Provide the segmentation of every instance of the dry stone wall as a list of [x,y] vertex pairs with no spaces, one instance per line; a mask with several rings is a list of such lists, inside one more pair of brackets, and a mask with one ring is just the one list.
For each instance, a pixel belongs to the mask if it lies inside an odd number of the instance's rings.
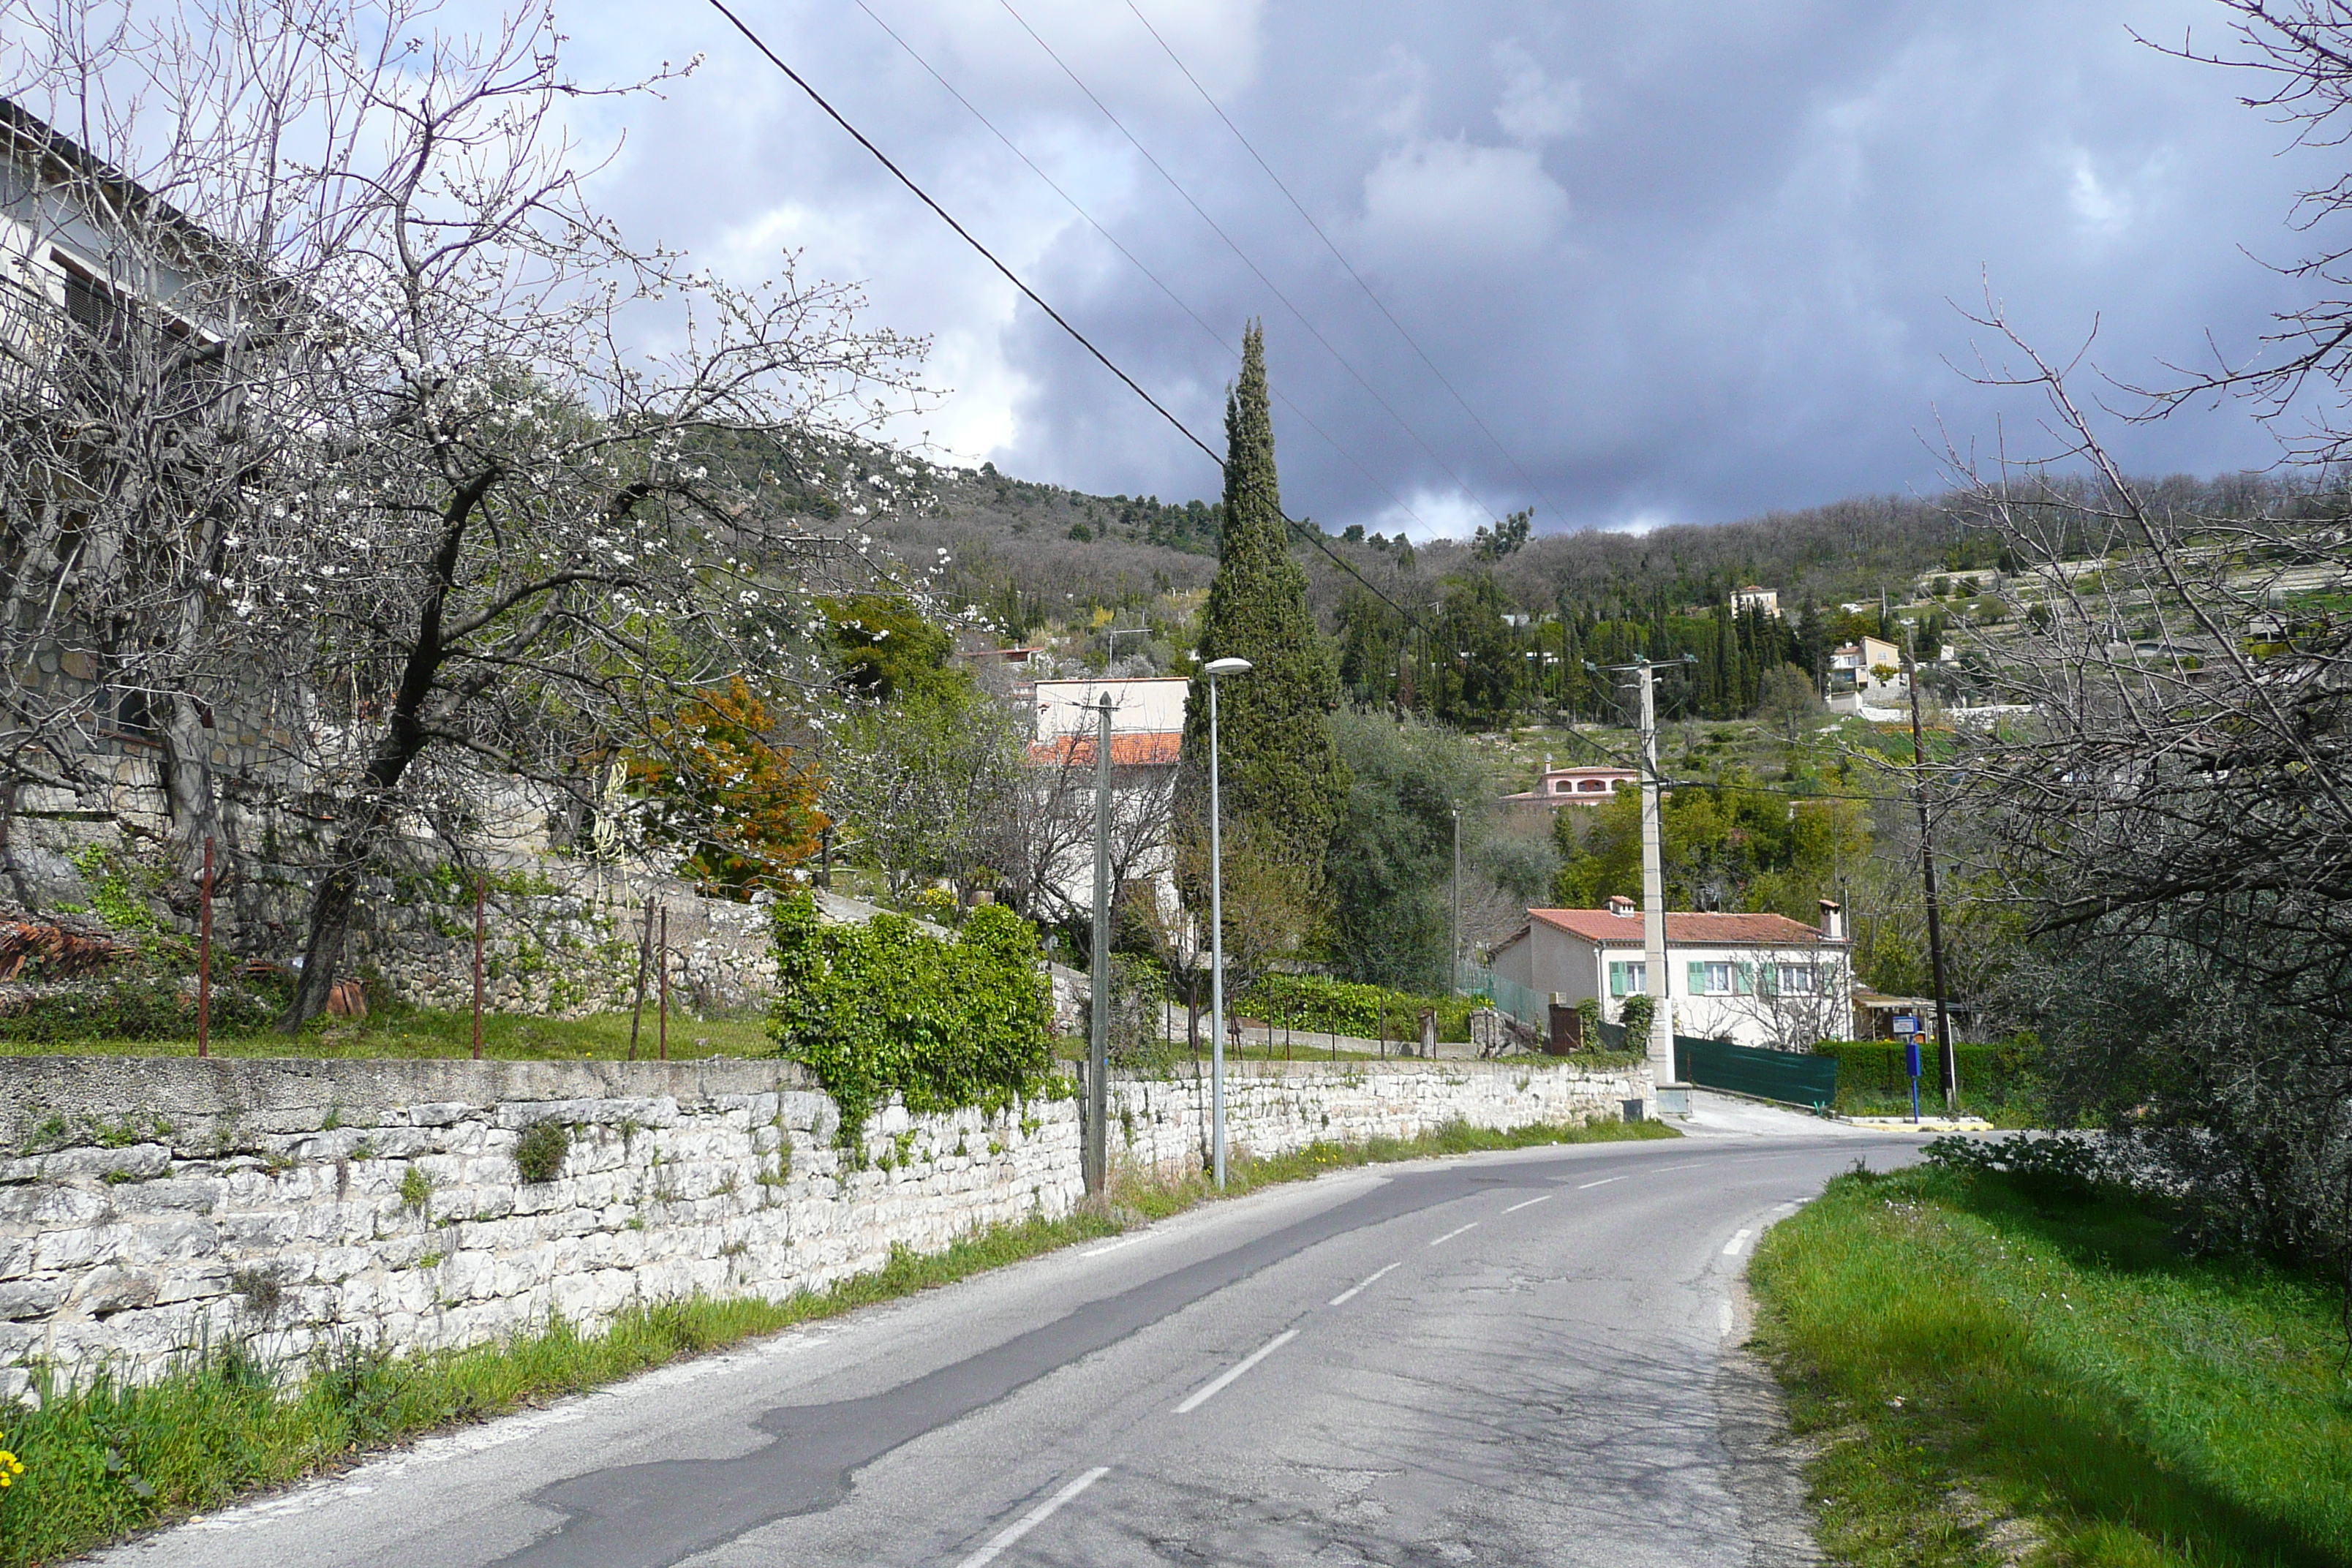
[[[869,1119],[861,1162],[836,1148],[837,1111],[793,1063],[740,1061],[568,1063],[16,1058],[0,1063],[0,1404],[26,1394],[37,1366],[71,1380],[105,1367],[141,1379],[204,1347],[239,1340],[284,1367],[324,1343],[357,1339],[405,1351],[472,1344],[563,1318],[593,1327],[628,1304],[703,1294],[780,1297],[883,1266],[896,1246],[934,1251],[979,1226],[1066,1214],[1082,1196],[1077,1106],[1067,1099],[916,1118],[895,1107]],[[1496,1127],[1619,1115],[1622,1100],[1650,1097],[1646,1076],[1562,1067],[1435,1062],[1360,1067],[1251,1064],[1228,1079],[1231,1144],[1270,1155],[1318,1140],[1409,1137],[1456,1119]],[[1129,1165],[1172,1174],[1199,1167],[1205,1147],[1207,1085],[1187,1073],[1114,1085],[1112,1149]],[[523,1140],[544,1124],[540,1152],[555,1156],[534,1172]]]
[[[1647,1105],[1654,1097],[1647,1068],[1600,1071],[1526,1058],[1517,1063],[1436,1059],[1362,1063],[1231,1063],[1226,1082],[1228,1150],[1271,1157],[1319,1141],[1361,1142],[1379,1136],[1409,1140],[1457,1120],[1490,1129],[1620,1119],[1629,1100]],[[1203,1168],[1210,1145],[1211,1089],[1206,1069],[1187,1066],[1167,1079],[1114,1079],[1108,1112],[1108,1146],[1113,1159],[1160,1175],[1179,1175]]]

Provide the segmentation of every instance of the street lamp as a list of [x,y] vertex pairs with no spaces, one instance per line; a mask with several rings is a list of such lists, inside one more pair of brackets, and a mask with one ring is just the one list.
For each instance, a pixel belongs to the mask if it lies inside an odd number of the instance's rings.
[[1207,661],[1202,668],[1209,679],[1210,764],[1210,824],[1212,861],[1213,1026],[1213,1138],[1214,1185],[1222,1191],[1227,1183],[1223,1074],[1223,989],[1218,714],[1218,677],[1248,673],[1254,667],[1249,660],[1230,657]]

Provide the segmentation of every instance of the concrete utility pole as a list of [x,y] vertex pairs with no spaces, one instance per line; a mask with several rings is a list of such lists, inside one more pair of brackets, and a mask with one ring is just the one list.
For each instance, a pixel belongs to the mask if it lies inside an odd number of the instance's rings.
[[1222,923],[1221,824],[1218,716],[1218,677],[1246,673],[1254,668],[1251,662],[1235,657],[1210,660],[1202,668],[1209,681],[1210,751],[1210,829],[1212,863],[1213,1161],[1214,1186],[1223,1191],[1226,1184],[1226,1158],[1223,1073],[1224,1030]]
[[1099,698],[1094,836],[1095,857],[1091,1026],[1085,1178],[1087,1192],[1100,1194],[1108,1180],[1106,1128],[1108,1027],[1112,1005],[1110,952],[1111,936],[1109,828],[1111,804],[1111,742],[1112,704],[1107,692]]
[[1647,1049],[1655,1084],[1663,1087],[1675,1083],[1665,909],[1663,876],[1661,796],[1654,693],[1654,668],[1646,657],[1634,666],[1639,684],[1642,754],[1641,810],[1644,924],[1645,992],[1654,1004]]
[[1923,875],[1940,1071],[1948,1116],[1958,1115],[1958,1090],[1956,1051],[1951,1038],[1947,999],[1946,973],[1940,934],[1940,908],[1931,833],[1931,814],[1925,785],[1923,741],[1916,662],[1906,652],[1915,758],[1915,798],[1919,819]]

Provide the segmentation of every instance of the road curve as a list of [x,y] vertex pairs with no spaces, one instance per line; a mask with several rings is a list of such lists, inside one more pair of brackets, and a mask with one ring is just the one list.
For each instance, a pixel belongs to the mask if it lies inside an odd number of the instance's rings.
[[1200,1209],[1119,1239],[1076,1248],[463,1432],[115,1549],[100,1561],[151,1568],[648,1568],[854,1563],[940,1565],[1237,1563],[1731,1564],[1810,1561],[1799,1493],[1768,1441],[1775,1425],[1769,1387],[1736,1350],[1738,1277],[1757,1235],[1860,1157],[1882,1168],[1913,1158],[1915,1140],[1811,1136],[1794,1135],[1547,1148],[1353,1172]]

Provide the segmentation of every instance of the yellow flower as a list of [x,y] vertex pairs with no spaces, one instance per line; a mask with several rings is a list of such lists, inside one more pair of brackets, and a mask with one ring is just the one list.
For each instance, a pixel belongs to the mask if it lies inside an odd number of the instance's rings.
[[[0,1489],[5,1489],[13,1484],[16,1477],[24,1473],[25,1467],[14,1453],[0,1447]],[[5,1441],[5,1433],[0,1433],[0,1441]]]

